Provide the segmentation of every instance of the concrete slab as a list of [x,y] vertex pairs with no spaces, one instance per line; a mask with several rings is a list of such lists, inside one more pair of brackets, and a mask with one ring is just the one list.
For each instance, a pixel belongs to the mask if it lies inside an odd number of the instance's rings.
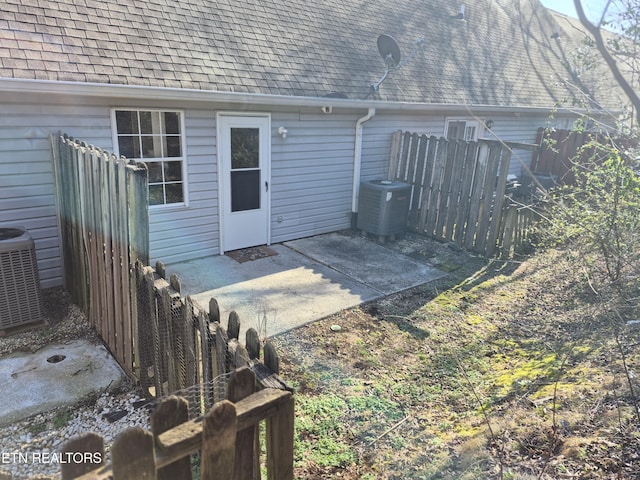
[[272,336],[339,311],[379,297],[379,291],[315,261],[281,244],[270,246],[278,255],[243,263],[239,263],[226,256],[207,257],[202,259],[166,266],[167,274],[175,273],[180,277],[183,294],[189,295],[207,310],[210,297],[218,301],[223,319],[232,311],[237,311],[241,321],[241,339],[247,329],[252,327],[267,336]]
[[50,345],[34,353],[15,353],[0,360],[0,380],[5,392],[10,392],[0,404],[0,425],[5,425],[62,406],[76,404],[88,395],[119,386],[125,377],[119,366],[103,345],[97,345],[85,340],[79,340],[64,344]]
[[435,268],[362,238],[356,238],[338,234],[329,234],[270,246],[278,255],[242,263],[225,256],[210,257],[166,266],[167,274],[175,273],[180,277],[183,294],[189,295],[207,310],[210,297],[218,301],[223,319],[234,309],[241,319],[241,339],[251,326],[264,336],[273,336],[353,306],[431,281],[446,274]]
[[385,296],[414,287],[442,277],[445,273],[431,266],[368,240],[363,237],[349,237],[336,233],[289,241],[285,245],[324,265],[328,265],[333,269],[377,290]]

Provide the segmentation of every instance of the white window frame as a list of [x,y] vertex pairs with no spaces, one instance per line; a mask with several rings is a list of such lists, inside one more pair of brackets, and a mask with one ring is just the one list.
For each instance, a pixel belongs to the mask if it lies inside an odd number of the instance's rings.
[[[465,141],[476,141],[480,138],[483,138],[484,130],[484,120],[468,117],[446,117],[445,122],[443,137],[448,138],[447,134],[449,129],[449,124],[455,122],[465,122]],[[475,127],[475,135],[468,137],[467,134],[467,129],[470,127]]]
[[149,205],[149,210],[163,210],[189,207],[189,194],[187,170],[186,136],[185,131],[185,115],[183,110],[166,108],[128,107],[111,107],[111,121],[113,146],[115,154],[120,156],[116,116],[116,112],[120,111],[139,112],[147,112],[176,113],[179,115],[180,129],[181,157],[172,157],[141,159],[133,158],[131,160],[141,163],[159,161],[180,161],[181,165],[183,194],[183,202],[169,203]]

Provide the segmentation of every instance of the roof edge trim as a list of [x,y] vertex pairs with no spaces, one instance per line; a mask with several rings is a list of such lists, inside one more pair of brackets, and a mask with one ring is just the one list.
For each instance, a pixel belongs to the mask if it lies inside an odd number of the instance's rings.
[[254,93],[231,92],[146,86],[136,86],[80,82],[68,82],[49,80],[0,78],[0,92],[8,92],[42,94],[55,94],[109,98],[124,98],[175,101],[200,101],[265,106],[273,105],[297,107],[328,107],[352,109],[363,109],[374,108],[384,110],[415,112],[432,112],[439,111],[471,113],[478,114],[483,112],[528,113],[547,115],[552,111],[557,114],[561,113],[577,115],[587,110],[552,107],[504,106],[473,104],[419,103],[396,102],[316,97],[290,96]]

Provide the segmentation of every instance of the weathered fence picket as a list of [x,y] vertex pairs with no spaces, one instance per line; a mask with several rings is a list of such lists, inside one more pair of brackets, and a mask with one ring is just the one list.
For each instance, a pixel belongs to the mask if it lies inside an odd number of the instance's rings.
[[[519,220],[510,221],[509,228],[504,228],[508,211],[505,201],[506,183],[512,149],[500,142],[488,140],[473,142],[458,141],[406,132],[397,131],[393,134],[389,173],[389,179],[404,182],[412,185],[408,227],[413,230],[441,240],[454,242],[467,249],[490,257],[497,252],[511,251],[513,245],[522,246],[522,241],[514,242],[514,238],[524,234],[519,228],[524,224]],[[526,215],[522,209],[508,215]],[[502,248],[502,242],[507,242],[509,248]]]
[[[146,478],[163,480],[192,478],[190,454],[200,452],[200,479],[260,480],[260,444],[258,436],[259,424],[266,420],[266,457],[267,475],[270,480],[293,480],[294,402],[291,392],[269,388],[255,392],[256,376],[247,368],[235,371],[229,384],[227,398],[215,403],[202,419],[188,420],[186,416],[189,408],[185,399],[172,396],[163,399],[151,417],[151,433],[136,426],[124,431],[116,439],[111,449],[111,465],[97,465],[91,462],[97,458],[104,459],[104,447],[101,438],[94,434],[88,434],[71,440],[62,448],[90,461],[76,464],[62,472],[62,480],[122,480]],[[98,456],[82,456],[84,452],[98,453]]]

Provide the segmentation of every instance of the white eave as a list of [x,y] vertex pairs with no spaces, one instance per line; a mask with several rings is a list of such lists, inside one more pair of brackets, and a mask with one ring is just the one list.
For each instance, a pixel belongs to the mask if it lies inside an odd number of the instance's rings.
[[548,115],[552,110],[557,114],[579,115],[587,111],[579,109],[566,109],[554,107],[501,106],[473,104],[423,103],[392,102],[371,100],[359,100],[319,97],[290,96],[266,94],[214,91],[191,89],[76,82],[66,82],[45,80],[0,78],[0,92],[72,96],[82,96],[104,98],[157,100],[157,101],[212,102],[241,105],[295,107],[328,107],[348,109],[365,109],[374,108],[388,111],[422,113],[447,112],[447,114],[466,114],[499,113]]

